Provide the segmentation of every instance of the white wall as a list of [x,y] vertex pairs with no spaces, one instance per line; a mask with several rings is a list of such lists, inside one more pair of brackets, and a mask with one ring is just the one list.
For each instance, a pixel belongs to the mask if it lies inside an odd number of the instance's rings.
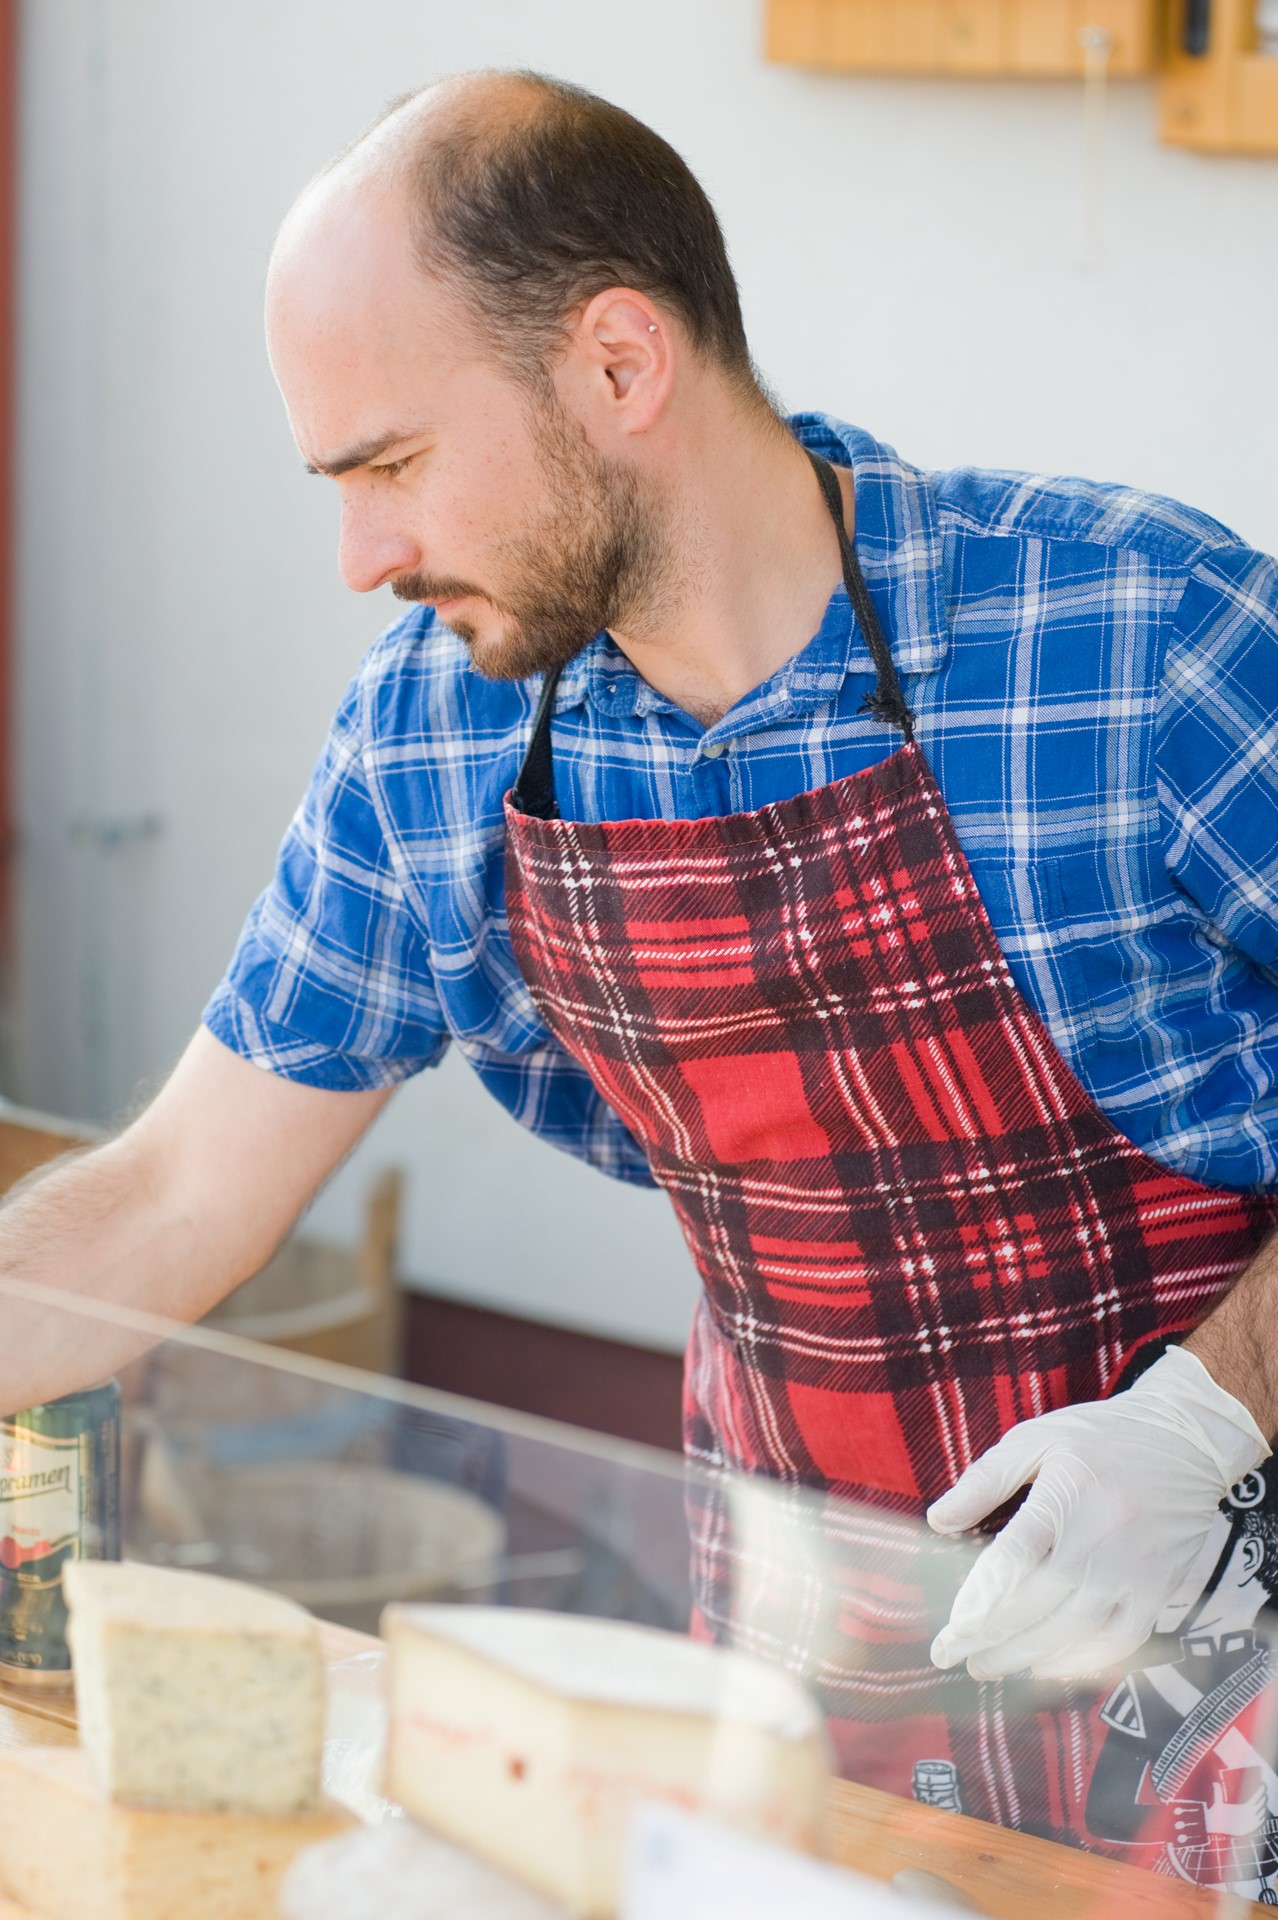
[[[476,64],[532,64],[590,84],[655,123],[698,168],[725,219],[757,357],[789,403],[843,411],[921,462],[1023,465],[1136,481],[1193,499],[1260,544],[1278,548],[1278,163],[1198,159],[1157,146],[1150,86],[1117,89],[1110,110],[1105,265],[1082,267],[1081,95],[1075,86],[866,81],[804,75],[763,62],[758,8],[744,0],[652,0],[637,14],[582,0],[362,0],[26,0],[23,10],[23,304],[20,564],[22,945],[8,1091],[53,1110],[103,1117],[174,1058],[222,967],[355,660],[394,608],[345,594],[334,568],[335,501],[302,475],[261,350],[259,300],[273,228],[296,189],[390,96],[439,73]],[[458,1067],[407,1088],[317,1209],[325,1231],[350,1234],[368,1168],[395,1157],[412,1168],[406,1268],[417,1281],[451,1294],[660,1345],[680,1345],[693,1292],[692,1272],[661,1198],[618,1188],[522,1136]],[[136,831],[119,846],[85,838],[85,823]]]

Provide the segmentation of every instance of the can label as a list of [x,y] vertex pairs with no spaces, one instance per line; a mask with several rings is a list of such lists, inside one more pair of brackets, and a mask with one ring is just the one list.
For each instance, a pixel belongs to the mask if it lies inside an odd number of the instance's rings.
[[0,1421],[0,1674],[27,1684],[65,1685],[70,1679],[70,1656],[66,1638],[67,1614],[61,1583],[62,1569],[72,1559],[119,1558],[119,1390],[114,1384],[39,1406]]
[[21,1572],[25,1585],[52,1587],[60,1581],[62,1563],[78,1554],[82,1505],[79,1439],[44,1436],[17,1426],[0,1432],[0,1565],[7,1573]]

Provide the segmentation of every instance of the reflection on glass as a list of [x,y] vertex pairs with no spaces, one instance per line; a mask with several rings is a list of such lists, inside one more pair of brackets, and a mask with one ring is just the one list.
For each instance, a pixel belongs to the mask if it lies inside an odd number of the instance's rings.
[[[387,1602],[424,1600],[545,1609],[673,1629],[737,1648],[804,1680],[824,1709],[838,1774],[830,1829],[835,1857],[885,1877],[908,1861],[891,1835],[908,1830],[917,1864],[954,1871],[958,1814],[1151,1870],[1165,1879],[1278,1904],[1278,1724],[1268,1608],[1278,1589],[1278,1530],[1264,1472],[1247,1475],[1222,1506],[1208,1552],[1129,1669],[1062,1686],[1020,1677],[988,1685],[932,1666],[927,1653],[977,1548],[941,1540],[916,1521],[761,1478],[703,1466],[374,1377],[46,1294],[39,1304],[38,1350],[134,1354],[121,1368],[123,1546],[126,1557],[245,1579],[293,1596],[347,1633],[331,1642],[327,1788],[370,1823],[391,1811],[381,1795],[383,1649],[369,1639]],[[1002,1836],[997,1859],[1026,1859],[1025,1872],[1069,1884],[1069,1854],[1035,1854],[1032,1841]],[[32,1325],[32,1296],[16,1282],[0,1282],[0,1345]],[[1095,1882],[1095,1907],[1078,1898],[1070,1911],[1114,1911],[1115,1887]]]

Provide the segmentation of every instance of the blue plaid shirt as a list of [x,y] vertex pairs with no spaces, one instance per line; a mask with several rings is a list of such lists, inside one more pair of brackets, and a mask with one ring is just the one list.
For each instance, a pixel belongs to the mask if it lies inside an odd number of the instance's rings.
[[[855,473],[857,549],[929,757],[1015,979],[1091,1096],[1121,1131],[1168,1167],[1214,1186],[1278,1189],[1278,565],[1200,514],[1140,491],[1010,473],[917,471],[861,430],[809,413],[791,423],[804,443]],[[623,1179],[649,1179],[642,1150],[541,1023],[515,961],[504,909],[502,804],[527,744],[538,684],[487,682],[429,608],[400,618],[370,651],[344,699],[268,889],[255,906],[204,1021],[220,1041],[267,1069],[319,1087],[357,1090],[397,1081],[439,1061],[451,1040],[517,1121]],[[842,585],[811,642],[707,731],[643,681],[606,634],[564,672],[553,722],[558,794],[566,818],[691,818],[755,809],[860,770],[891,752],[899,738],[858,710],[874,675]]]

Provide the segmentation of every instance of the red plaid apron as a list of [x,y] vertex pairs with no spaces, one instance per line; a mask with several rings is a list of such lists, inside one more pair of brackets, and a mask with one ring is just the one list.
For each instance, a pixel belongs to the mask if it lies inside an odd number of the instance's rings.
[[[707,1629],[792,1662],[807,1644],[847,1772],[1006,1824],[1081,1841],[1095,1718],[1091,1696],[1057,1688],[982,1686],[932,1668],[926,1646],[947,1612],[956,1577],[952,1548],[923,1539],[916,1516],[1016,1420],[1108,1393],[1139,1348],[1197,1323],[1250,1257],[1276,1215],[1271,1202],[1202,1186],[1163,1168],[1117,1132],[1089,1097],[1014,984],[923,752],[843,523],[832,470],[813,460],[840,539],[849,594],[879,671],[869,710],[904,731],[905,744],[875,767],[758,812],[703,819],[576,823],[557,816],[550,730],[556,677],[547,681],[525,765],[507,803],[507,901],[514,949],[541,1016],[640,1141],[672,1201],[705,1286],[688,1354],[684,1422],[689,1453],[711,1471],[693,1512],[699,1609]],[[745,1515],[730,1489],[742,1471],[859,1504],[830,1503],[813,1532],[813,1499],[797,1491],[790,1541],[783,1518]]]

